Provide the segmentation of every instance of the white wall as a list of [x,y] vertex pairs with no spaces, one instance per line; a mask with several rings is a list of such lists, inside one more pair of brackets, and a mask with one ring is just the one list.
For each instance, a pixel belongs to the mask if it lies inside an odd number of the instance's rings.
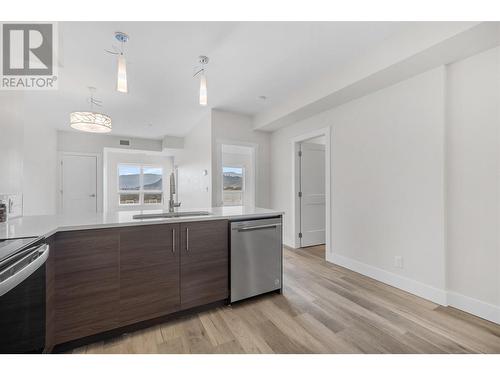
[[[96,134],[73,131],[57,131],[57,147],[58,151],[88,153],[102,153],[105,147],[128,149],[133,149],[153,151],[162,151],[162,139],[152,139],[134,138],[123,136]],[[130,146],[120,146],[120,140],[130,140]]]
[[[441,304],[448,304],[493,321],[500,323],[500,58],[500,48],[497,47],[444,67],[438,68],[307,119],[273,133],[271,143],[272,177],[272,207],[285,210],[285,242],[294,244],[292,213],[292,138],[318,128],[331,127],[332,203],[332,253],[326,255],[329,260]],[[404,257],[402,270],[393,266],[396,254]]]
[[[333,253],[418,282],[441,291],[445,289],[444,207],[444,68],[439,68],[373,94],[340,108],[335,119],[333,135],[333,158],[332,162],[334,187],[333,192]],[[443,302],[443,293],[421,290],[423,294]],[[403,256],[403,270],[394,266],[395,256]]]
[[326,136],[323,135],[321,136],[309,139],[303,142],[306,143],[317,144],[321,145],[325,145],[326,143]]
[[[211,133],[212,135],[210,114],[208,112],[204,117],[190,132],[184,139],[184,149],[173,150],[174,156],[174,163],[178,168],[178,199],[181,203],[181,208],[201,209],[205,209],[212,206],[212,164]],[[206,176],[203,171],[207,172]]]
[[[196,125],[184,139],[184,149],[167,149],[175,155],[174,163],[178,168],[179,199],[182,203],[183,208],[205,208],[217,205],[220,200],[219,188],[220,182],[215,174],[218,170],[219,152],[222,144],[250,146],[254,147],[256,151],[256,159],[255,178],[256,182],[255,205],[262,207],[269,207],[270,199],[270,183],[269,179],[270,159],[269,151],[270,139],[270,134],[252,130],[252,119],[247,116],[219,110],[212,110]],[[206,170],[208,175],[202,174]],[[253,205],[252,201],[247,203]]]
[[[105,152],[106,156],[104,157],[105,163],[104,169],[105,189],[105,198],[104,207],[110,211],[121,211],[151,209],[168,209],[169,191],[169,178],[170,174],[173,170],[173,157],[156,154],[147,153],[127,152]],[[163,167],[163,204],[157,205],[145,205],[119,206],[118,182],[118,165],[123,163],[155,166]]]
[[18,111],[22,98],[8,95],[10,93],[2,92],[0,98],[0,194],[7,194],[18,193],[22,191],[23,165],[24,133],[24,123]]
[[[285,242],[290,245],[294,243],[292,208],[292,138],[315,129],[331,126],[332,206],[332,253],[327,255],[328,259],[384,279],[388,283],[405,283],[411,291],[436,301],[444,302],[445,274],[444,218],[444,68],[438,68],[305,120],[273,133],[271,140],[272,208],[285,210]],[[400,269],[394,266],[394,256],[402,256],[404,268]]]
[[[270,203],[270,134],[266,132],[252,130],[252,119],[248,116],[243,115],[220,110],[212,110],[212,149],[216,151],[218,143],[256,146],[256,184],[255,205],[259,207],[269,207]],[[217,171],[217,156],[214,152],[212,163],[212,170]],[[215,186],[212,201],[213,205],[216,205],[218,199]]]
[[[104,199],[103,173],[103,152],[104,148],[114,148],[128,150],[162,151],[162,140],[135,138],[111,135],[95,134],[72,131],[57,131],[57,150],[59,154],[64,153],[73,153],[92,154],[97,155],[98,160],[97,199],[99,212],[105,210],[104,203]],[[120,140],[130,140],[130,146],[120,146]],[[60,208],[60,194],[57,193],[58,208]],[[59,164],[55,163],[57,166],[57,174],[60,174]],[[59,186],[59,180],[56,185]]]
[[56,130],[35,122],[36,123],[25,124],[24,131],[24,143],[23,184],[23,197],[24,215],[35,215],[52,214],[56,213],[58,192],[57,186],[57,139]]
[[447,178],[447,211],[448,285],[450,292],[450,304],[474,313],[481,313],[485,318],[493,319],[495,315],[500,323],[500,278],[499,211],[500,205],[499,192],[500,184],[499,179],[500,73],[500,48],[495,48],[449,66],[448,75],[448,95]]
[[31,121],[26,116],[26,110],[22,92],[2,92],[0,98],[0,194],[23,194],[23,215],[46,214],[55,213],[56,207],[56,131],[48,128],[42,123],[35,121]]

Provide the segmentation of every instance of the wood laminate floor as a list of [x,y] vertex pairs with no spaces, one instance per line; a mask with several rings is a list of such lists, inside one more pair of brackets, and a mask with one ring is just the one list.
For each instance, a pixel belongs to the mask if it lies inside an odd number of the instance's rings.
[[72,353],[500,353],[500,326],[452,308],[443,307],[341,267],[328,263],[324,259],[324,246],[296,250],[284,249],[284,295],[273,294],[225,307],[172,320],[166,323],[109,340],[78,348]]

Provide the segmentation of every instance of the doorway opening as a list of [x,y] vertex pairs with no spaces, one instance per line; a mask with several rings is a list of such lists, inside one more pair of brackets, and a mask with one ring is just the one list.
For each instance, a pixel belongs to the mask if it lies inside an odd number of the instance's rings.
[[222,202],[224,206],[241,206],[244,204],[245,190],[245,166],[229,166],[224,163],[222,167]]
[[256,169],[255,165],[256,149],[254,145],[232,144],[223,143],[219,142],[217,149],[217,167],[215,197],[216,206],[255,206]]
[[331,230],[330,220],[331,216],[330,191],[330,128],[326,128],[302,135],[293,140],[293,149],[294,173],[293,177],[294,195],[294,212],[295,248],[307,248],[317,254],[324,254],[324,258],[329,258]]

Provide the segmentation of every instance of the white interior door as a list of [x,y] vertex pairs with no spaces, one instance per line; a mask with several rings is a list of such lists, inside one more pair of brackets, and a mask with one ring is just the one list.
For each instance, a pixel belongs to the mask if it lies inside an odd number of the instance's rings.
[[97,212],[97,156],[73,155],[63,155],[62,160],[62,209],[64,213]]
[[300,144],[300,149],[301,153],[300,160],[300,189],[301,193],[300,202],[300,223],[302,236],[301,239],[301,247],[325,244],[326,208],[325,183],[325,146],[321,144],[307,143],[305,142]]

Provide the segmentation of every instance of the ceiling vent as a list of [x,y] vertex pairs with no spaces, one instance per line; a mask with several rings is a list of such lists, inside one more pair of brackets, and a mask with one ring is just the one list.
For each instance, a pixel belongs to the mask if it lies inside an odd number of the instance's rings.
[[130,146],[130,140],[121,140],[119,141],[120,145],[121,146]]

